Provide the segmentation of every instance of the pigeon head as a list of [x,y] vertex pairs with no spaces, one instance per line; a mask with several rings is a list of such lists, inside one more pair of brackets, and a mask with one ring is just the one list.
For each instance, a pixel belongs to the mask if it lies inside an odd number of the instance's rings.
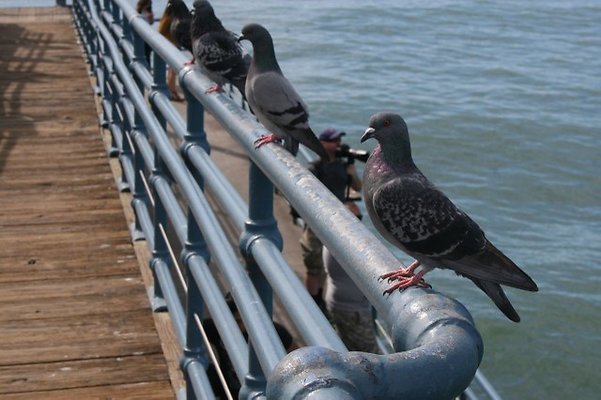
[[170,16],[183,17],[187,15],[189,11],[185,3],[181,0],[169,0],[167,4],[165,9],[165,13]]
[[267,29],[261,25],[256,23],[251,23],[244,26],[242,30],[242,34],[237,41],[247,40],[250,41],[253,47],[253,61],[260,70],[265,70],[274,69],[279,70],[279,66],[277,63],[273,42],[271,35]]
[[253,47],[258,44],[268,42],[272,43],[272,39],[270,34],[268,30],[260,24],[255,23],[251,23],[244,26],[242,30],[242,35],[238,40],[249,40],[253,45]]
[[193,38],[199,38],[202,34],[213,31],[219,31],[224,30],[220,20],[216,16],[213,7],[207,0],[196,0],[193,4],[192,12],[193,16],[191,32]]
[[371,138],[375,138],[379,143],[383,154],[386,159],[393,163],[412,162],[410,142],[407,125],[400,115],[390,112],[382,112],[372,115],[369,122],[369,126],[361,138],[361,143]]

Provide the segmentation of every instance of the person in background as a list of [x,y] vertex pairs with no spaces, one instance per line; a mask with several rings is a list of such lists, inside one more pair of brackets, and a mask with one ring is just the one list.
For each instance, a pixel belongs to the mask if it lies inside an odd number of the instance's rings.
[[[152,11],[152,0],[138,0],[136,6],[136,10],[151,26],[154,22],[154,15]],[[145,52],[145,56],[148,63],[150,66],[150,56],[151,48],[146,42],[144,48]]]
[[[308,169],[342,202],[350,208],[351,204],[347,201],[349,188],[360,192],[362,185],[357,173],[354,163],[346,162],[341,157],[337,157],[337,151],[341,144],[341,139],[346,133],[333,128],[327,128],[320,133],[319,138],[329,158],[328,160],[321,159],[310,163]],[[306,268],[305,286],[319,307],[324,311],[326,310],[325,303],[323,299],[323,291],[326,275],[322,255],[323,244],[306,224],[299,241],[302,249],[303,262]]]
[[[171,37],[171,33],[170,28],[173,17],[172,13],[173,13],[174,8],[168,5],[165,10],[159,22],[158,32],[161,34],[171,42],[177,46],[175,40]],[[179,102],[184,100],[179,94],[177,89],[176,74],[174,70],[169,66],[167,66],[167,84],[170,95],[171,100]]]
[[325,301],[330,320],[349,351],[359,351],[379,354],[380,351],[376,341],[371,304],[325,246],[323,250],[323,262],[327,273]]

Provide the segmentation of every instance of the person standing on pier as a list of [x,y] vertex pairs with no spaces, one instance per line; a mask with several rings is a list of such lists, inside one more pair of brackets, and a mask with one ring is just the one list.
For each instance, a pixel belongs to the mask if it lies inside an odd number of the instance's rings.
[[[353,211],[350,206],[356,206],[356,204],[347,201],[348,188],[351,188],[356,191],[360,191],[362,186],[361,181],[357,174],[354,163],[347,163],[341,158],[336,155],[341,143],[341,138],[346,133],[332,128],[327,128],[320,133],[319,139],[328,156],[328,160],[320,159],[311,163],[308,168],[340,201],[346,204]],[[307,269],[305,283],[307,290],[322,310],[326,310],[323,298],[323,289],[326,275],[322,258],[322,243],[306,224],[300,239],[304,264]]]

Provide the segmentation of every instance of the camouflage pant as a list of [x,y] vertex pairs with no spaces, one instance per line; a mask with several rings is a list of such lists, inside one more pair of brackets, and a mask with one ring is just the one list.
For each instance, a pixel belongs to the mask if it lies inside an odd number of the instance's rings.
[[302,249],[303,262],[307,270],[307,275],[321,276],[325,276],[325,270],[322,257],[322,244],[318,237],[313,232],[310,228],[306,227],[305,228],[299,241]]
[[376,342],[373,321],[373,317],[371,311],[353,311],[351,312],[329,309],[330,319],[342,340],[347,347],[349,351],[361,351],[379,354],[380,352]]

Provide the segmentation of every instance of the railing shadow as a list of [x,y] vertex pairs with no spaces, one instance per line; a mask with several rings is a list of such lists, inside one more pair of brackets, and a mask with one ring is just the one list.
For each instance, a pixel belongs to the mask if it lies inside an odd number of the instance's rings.
[[26,114],[26,110],[22,96],[25,86],[33,84],[44,74],[35,70],[39,60],[43,58],[47,47],[53,40],[53,34],[35,33],[26,30],[18,24],[0,24],[0,93],[2,100],[0,104],[0,173],[2,173],[13,149],[19,140],[24,137],[35,137],[38,133],[35,127],[36,121]]

